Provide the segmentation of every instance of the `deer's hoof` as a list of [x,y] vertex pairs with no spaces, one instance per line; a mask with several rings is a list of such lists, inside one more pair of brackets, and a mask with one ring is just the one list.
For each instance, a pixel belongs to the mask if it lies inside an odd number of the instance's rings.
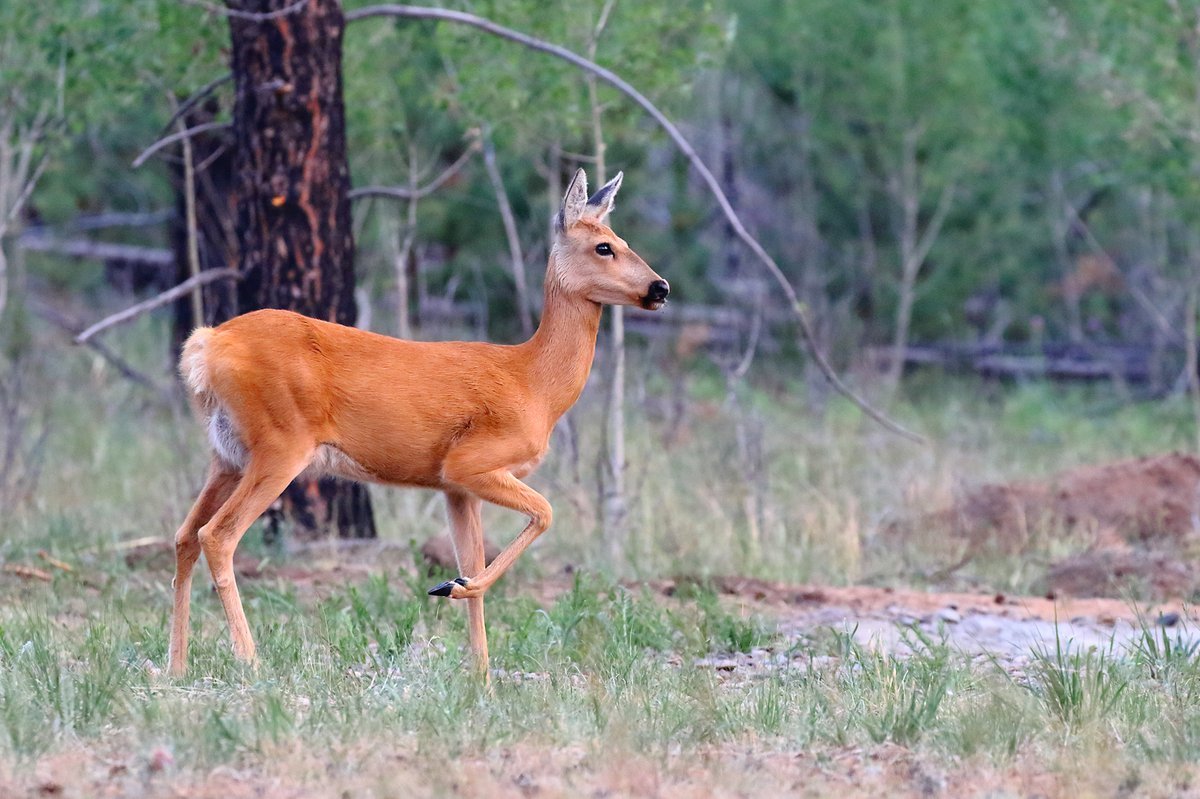
[[451,597],[456,584],[465,588],[468,583],[467,578],[459,577],[453,580],[444,582],[436,586],[428,591],[428,595],[432,596],[447,597]]

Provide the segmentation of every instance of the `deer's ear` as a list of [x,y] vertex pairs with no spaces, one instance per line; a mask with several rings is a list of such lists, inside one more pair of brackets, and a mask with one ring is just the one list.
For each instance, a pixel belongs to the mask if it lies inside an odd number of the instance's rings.
[[623,172],[618,172],[616,176],[596,192],[587,202],[585,210],[586,215],[599,221],[603,221],[612,211],[615,205],[615,197],[620,188],[623,178]]
[[556,217],[556,228],[560,233],[583,216],[587,205],[587,179],[583,168],[577,170],[564,196],[561,207]]

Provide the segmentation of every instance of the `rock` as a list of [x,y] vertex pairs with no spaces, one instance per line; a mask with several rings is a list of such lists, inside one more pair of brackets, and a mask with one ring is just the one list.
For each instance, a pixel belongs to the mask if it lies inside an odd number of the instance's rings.
[[934,615],[935,620],[948,624],[958,624],[962,619],[961,614],[953,608],[949,607],[937,611]]

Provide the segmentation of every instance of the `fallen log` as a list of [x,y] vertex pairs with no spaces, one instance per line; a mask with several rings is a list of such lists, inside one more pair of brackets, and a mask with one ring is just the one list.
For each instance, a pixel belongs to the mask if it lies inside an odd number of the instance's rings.
[[[1048,342],[1038,346],[1023,344],[922,344],[909,346],[905,353],[905,366],[935,366],[949,371],[972,372],[983,376],[1015,379],[1026,378],[1043,378],[1069,380],[1097,380],[1116,379],[1135,384],[1149,383],[1162,378],[1167,373],[1175,374],[1182,366],[1184,354],[1182,347],[1135,344]],[[867,359],[873,368],[884,369],[892,361],[892,347],[874,347],[867,350]]]

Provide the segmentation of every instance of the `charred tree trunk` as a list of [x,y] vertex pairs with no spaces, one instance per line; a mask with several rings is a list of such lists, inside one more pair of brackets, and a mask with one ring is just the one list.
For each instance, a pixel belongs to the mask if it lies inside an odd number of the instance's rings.
[[[354,294],[354,252],[349,199],[341,68],[343,13],[337,0],[312,0],[296,8],[292,0],[230,0],[230,20],[235,97],[233,128],[236,145],[237,230],[240,236],[239,267],[243,275],[238,288],[240,310],[281,308],[351,326],[358,316]],[[324,479],[297,481],[282,496],[282,511],[301,535],[315,536],[334,530],[343,537],[375,537],[375,528],[368,495],[363,485]]]

